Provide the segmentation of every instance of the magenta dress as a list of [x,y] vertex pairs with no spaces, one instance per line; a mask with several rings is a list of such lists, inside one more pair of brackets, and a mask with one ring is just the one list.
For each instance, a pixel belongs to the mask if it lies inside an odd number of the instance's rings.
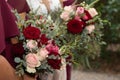
[[5,0],[0,0],[0,55],[3,55],[9,62],[13,67],[15,67],[14,56],[11,52],[11,49],[12,45],[10,41],[10,38],[15,36],[19,35],[19,31],[15,22],[15,17],[13,13],[11,11],[9,6],[6,2]]

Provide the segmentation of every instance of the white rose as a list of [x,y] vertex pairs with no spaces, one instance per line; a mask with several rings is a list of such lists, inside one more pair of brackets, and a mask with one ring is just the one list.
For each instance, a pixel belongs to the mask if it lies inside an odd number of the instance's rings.
[[95,16],[98,15],[98,13],[95,8],[90,8],[88,11],[92,18],[93,17]]
[[71,6],[65,6],[64,9],[64,11],[73,12],[73,7]]
[[35,68],[31,68],[27,66],[26,71],[30,73],[35,73],[36,71],[36,69]]
[[46,56],[47,58],[49,53],[46,48],[40,48],[42,49],[38,50],[37,54],[39,57],[40,62],[41,61],[45,59],[46,59]]
[[35,49],[36,48],[38,44],[37,41],[33,40],[28,40],[26,46],[27,48],[31,50],[31,49]]
[[94,28],[95,30],[95,25],[90,25],[86,26],[86,28],[87,29],[89,34],[92,32],[93,32]]
[[69,20],[70,16],[69,17],[70,13],[67,11],[66,11],[62,12],[62,14],[60,15],[61,19],[63,19],[65,21]]

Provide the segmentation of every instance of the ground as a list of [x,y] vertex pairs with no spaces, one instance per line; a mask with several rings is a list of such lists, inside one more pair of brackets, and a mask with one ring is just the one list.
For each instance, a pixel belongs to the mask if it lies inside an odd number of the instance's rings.
[[70,80],[120,80],[120,73],[114,74],[116,73],[112,74],[114,73],[107,73],[95,72],[89,71],[85,72],[87,71],[73,70],[72,73],[72,79]]

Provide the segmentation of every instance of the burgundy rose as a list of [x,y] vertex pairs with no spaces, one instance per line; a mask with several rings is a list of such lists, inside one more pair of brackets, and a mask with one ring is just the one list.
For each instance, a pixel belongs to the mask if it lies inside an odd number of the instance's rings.
[[46,49],[49,51],[49,55],[56,55],[54,56],[59,55],[59,47],[51,43],[49,43],[46,47]]
[[46,36],[45,34],[42,34],[40,38],[40,42],[43,44],[47,44],[48,40],[49,40]]
[[81,18],[86,21],[92,19],[92,17],[88,11],[86,10],[84,11],[85,15]]
[[72,55],[68,55],[68,57],[66,57],[66,62],[72,62]]
[[23,31],[23,33],[26,39],[38,39],[39,38],[41,33],[39,29],[35,27],[31,26],[26,27]]
[[47,60],[49,65],[54,69],[60,69],[61,65],[61,59],[49,59]]
[[16,44],[12,45],[12,46],[11,50],[14,56],[17,57],[21,57],[21,59],[24,53],[24,51],[23,44],[21,43]]
[[74,34],[81,33],[85,24],[84,22],[76,19],[73,19],[69,21],[67,25],[68,29],[68,31]]

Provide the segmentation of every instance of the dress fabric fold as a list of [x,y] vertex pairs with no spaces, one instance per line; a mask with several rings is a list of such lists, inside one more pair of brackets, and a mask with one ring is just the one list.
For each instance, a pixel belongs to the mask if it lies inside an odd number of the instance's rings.
[[14,9],[15,9],[19,12],[17,13],[28,12],[30,11],[30,9],[26,1],[27,0],[9,0],[7,1],[13,8]]

